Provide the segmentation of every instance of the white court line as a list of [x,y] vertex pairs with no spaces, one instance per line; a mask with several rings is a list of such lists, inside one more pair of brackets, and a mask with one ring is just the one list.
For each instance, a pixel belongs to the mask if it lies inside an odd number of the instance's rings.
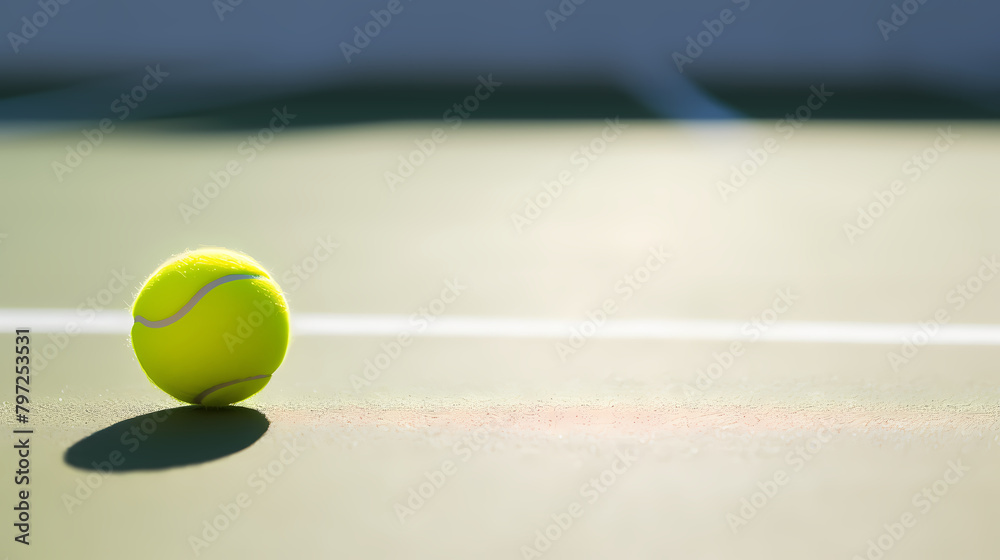
[[[441,316],[422,331],[405,315],[363,315],[295,313],[292,318],[292,332],[298,336],[380,336],[393,337],[406,332],[416,337],[532,338],[569,339],[572,329],[580,327],[582,321],[526,318]],[[778,321],[759,340],[788,342],[875,344],[898,344],[920,332],[918,325],[901,323],[822,322]],[[754,340],[752,333],[744,330],[746,323],[735,321],[664,319],[610,320],[588,338],[671,340]],[[0,334],[27,327],[35,333],[66,332],[69,325],[73,325],[81,334],[128,334],[134,321],[126,311],[110,311],[84,316],[71,309],[0,309]],[[943,326],[927,343],[934,345],[1000,345],[1000,324],[951,324]],[[923,335],[917,342],[923,343]]]

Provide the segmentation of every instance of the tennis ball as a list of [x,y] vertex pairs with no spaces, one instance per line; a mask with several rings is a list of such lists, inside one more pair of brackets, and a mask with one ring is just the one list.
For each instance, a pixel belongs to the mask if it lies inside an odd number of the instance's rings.
[[137,296],[132,308],[134,322],[131,332],[132,346],[141,367],[151,382],[167,393],[184,402],[208,406],[222,406],[248,398],[262,389],[283,360],[289,340],[289,318],[287,306],[279,287],[262,266],[247,255],[221,248],[206,248],[184,253],[165,262],[148,279]]

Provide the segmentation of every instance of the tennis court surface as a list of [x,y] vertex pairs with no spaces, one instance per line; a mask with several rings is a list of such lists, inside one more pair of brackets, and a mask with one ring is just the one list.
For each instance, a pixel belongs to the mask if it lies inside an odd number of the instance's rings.
[[[84,138],[78,130],[13,128],[0,140],[6,190],[0,213],[0,343],[13,363],[16,329],[29,329],[32,366],[27,422],[17,422],[13,374],[3,388],[5,555],[11,558],[668,558],[709,559],[996,558],[992,524],[999,512],[996,363],[1000,353],[996,152],[1000,149],[996,125],[976,122],[807,122],[788,137],[770,121],[684,123],[614,119],[477,122],[453,130],[434,120],[270,130],[274,109],[260,116],[261,129],[202,133],[142,124],[119,127],[68,173],[52,167]],[[290,301],[293,335],[285,360],[263,392],[225,411],[182,406],[147,381],[129,345],[130,305],[147,275],[169,256],[206,245],[245,251],[270,269]],[[17,492],[30,487],[30,547],[17,544]],[[13,481],[27,439],[30,485]],[[431,154],[412,156],[442,126],[447,132]]]

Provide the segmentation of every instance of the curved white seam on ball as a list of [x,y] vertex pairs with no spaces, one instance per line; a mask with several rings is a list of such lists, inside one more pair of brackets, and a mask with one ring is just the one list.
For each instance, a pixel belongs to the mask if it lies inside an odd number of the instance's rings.
[[226,387],[247,381],[268,378],[272,375],[270,373],[265,375],[260,375],[226,382],[212,387],[197,395],[194,400],[196,404],[201,404],[204,399],[213,392]]
[[141,316],[135,316],[135,322],[140,323],[151,328],[160,328],[168,326],[179,320],[191,310],[208,292],[222,284],[233,281],[247,279],[261,278],[263,276],[251,274],[231,274],[219,278],[203,286],[183,307],[170,317],[155,321],[151,321]]

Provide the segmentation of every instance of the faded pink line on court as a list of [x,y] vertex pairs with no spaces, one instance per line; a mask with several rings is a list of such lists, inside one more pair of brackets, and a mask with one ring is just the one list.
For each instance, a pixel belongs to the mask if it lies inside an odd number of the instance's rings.
[[437,429],[462,431],[484,428],[524,435],[586,435],[619,436],[661,434],[688,435],[782,433],[819,430],[824,427],[835,433],[903,432],[915,435],[940,432],[973,434],[997,429],[1000,413],[972,408],[953,412],[915,406],[904,406],[873,408],[750,406],[727,405],[707,406],[651,406],[631,404],[593,405],[506,404],[502,405],[439,405],[422,407],[349,405],[321,410],[292,410],[264,407],[264,411],[272,421],[300,424],[381,427],[403,430]]

